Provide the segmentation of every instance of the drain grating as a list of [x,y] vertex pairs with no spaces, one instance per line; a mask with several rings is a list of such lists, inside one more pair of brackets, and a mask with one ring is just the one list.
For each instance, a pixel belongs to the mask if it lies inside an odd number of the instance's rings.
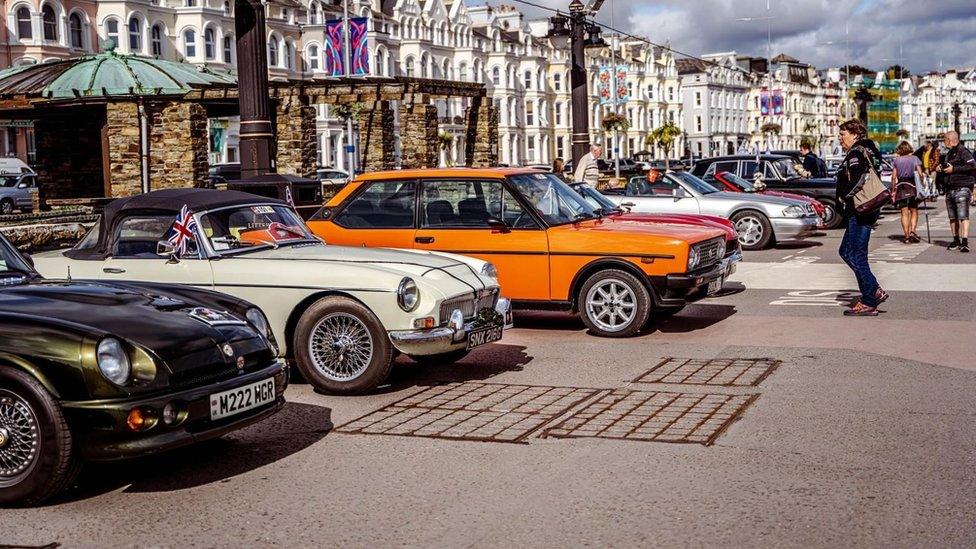
[[744,359],[738,358],[716,359],[693,359],[667,358],[632,382],[637,383],[659,383],[726,386],[756,386],[772,373],[782,362],[771,359]]
[[434,387],[427,389],[339,427],[335,431],[344,433],[413,436],[462,440],[508,442],[521,442],[546,424],[600,391],[592,389],[465,382]]
[[633,391],[618,389],[593,402],[553,427],[545,429],[542,434],[543,438],[577,438],[590,437],[663,442],[712,444],[715,440],[759,395],[688,394],[680,393]]

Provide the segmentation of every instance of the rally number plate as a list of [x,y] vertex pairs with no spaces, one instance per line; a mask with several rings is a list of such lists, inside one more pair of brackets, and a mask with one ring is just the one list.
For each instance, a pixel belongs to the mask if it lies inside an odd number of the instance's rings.
[[472,332],[469,334],[467,342],[467,349],[471,349],[479,346],[493,342],[498,341],[502,338],[503,330],[503,326],[496,326]]
[[210,395],[211,420],[216,420],[231,416],[266,404],[275,400],[275,382],[273,377],[249,385]]

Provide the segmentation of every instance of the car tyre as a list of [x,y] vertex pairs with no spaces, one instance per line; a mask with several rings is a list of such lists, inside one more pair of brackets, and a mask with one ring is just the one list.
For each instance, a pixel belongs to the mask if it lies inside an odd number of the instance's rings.
[[304,312],[298,322],[294,338],[294,353],[297,365],[304,378],[319,391],[335,394],[348,395],[362,394],[375,388],[386,380],[392,368],[392,345],[385,329],[377,317],[367,307],[356,301],[342,296],[330,296],[318,300]]
[[764,214],[751,210],[738,212],[731,217],[731,221],[739,235],[739,242],[744,250],[759,250],[764,249],[771,245],[774,241],[772,226],[768,219]]
[[427,366],[433,366],[445,364],[451,364],[460,361],[471,352],[467,349],[460,349],[452,351],[431,355],[408,355],[411,359],[419,364]]
[[14,203],[9,199],[0,200],[0,215],[12,215],[14,211]]
[[820,201],[823,205],[825,209],[825,216],[827,219],[824,223],[824,229],[832,230],[840,227],[843,222],[843,217],[839,214],[837,206],[834,201],[827,199],[820,199]]
[[582,320],[592,334],[602,337],[624,338],[635,335],[646,323],[650,315],[651,297],[647,288],[637,277],[626,271],[618,269],[606,269],[591,275],[583,284],[578,295],[578,307]]
[[8,367],[0,367],[0,426],[3,430],[0,437],[4,439],[0,454],[0,505],[35,505],[65,490],[74,480],[80,470],[81,462],[75,455],[71,433],[59,404],[34,377],[22,371]]

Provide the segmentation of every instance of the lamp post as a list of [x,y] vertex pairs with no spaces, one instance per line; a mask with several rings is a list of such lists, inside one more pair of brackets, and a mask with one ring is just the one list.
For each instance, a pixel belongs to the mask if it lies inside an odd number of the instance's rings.
[[[773,83],[771,60],[771,22],[777,16],[768,15],[761,17],[746,17],[734,19],[737,22],[742,22],[767,21],[767,48],[766,53],[767,91],[769,98],[769,118],[772,119],[772,81]],[[768,14],[771,8],[770,4],[770,0],[766,0],[766,10]],[[757,147],[757,160],[758,162],[759,147]],[[767,150],[769,147],[769,143],[767,138]]]
[[266,40],[266,29],[264,8],[260,0],[235,0],[235,24],[238,67],[238,86],[240,117],[240,142],[241,178],[249,179],[274,172],[271,159],[271,144],[273,133],[269,110],[268,75]]

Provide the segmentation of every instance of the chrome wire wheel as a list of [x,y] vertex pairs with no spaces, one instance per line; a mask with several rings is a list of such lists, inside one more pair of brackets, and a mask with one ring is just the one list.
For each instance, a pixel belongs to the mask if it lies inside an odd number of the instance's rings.
[[322,375],[331,380],[341,382],[354,380],[364,373],[370,365],[373,355],[374,343],[367,326],[355,316],[342,312],[326,314],[314,327],[308,345],[309,355],[315,367]]
[[617,332],[625,329],[634,321],[637,307],[636,297],[630,287],[624,282],[615,278],[607,278],[591,288],[586,296],[586,315],[600,328],[608,332]]
[[764,227],[760,220],[754,216],[748,215],[738,219],[735,224],[735,228],[739,235],[739,241],[742,246],[753,246],[759,243],[764,238]]
[[28,403],[18,395],[12,392],[0,389],[0,486],[12,486],[17,484],[31,473],[38,462],[40,443],[40,435],[37,417]]

